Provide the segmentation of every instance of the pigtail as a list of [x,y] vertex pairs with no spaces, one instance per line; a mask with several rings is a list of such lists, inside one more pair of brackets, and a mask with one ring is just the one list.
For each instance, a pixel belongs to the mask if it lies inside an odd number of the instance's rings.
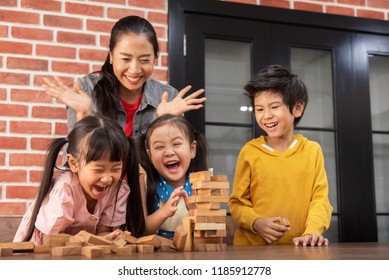
[[52,180],[57,159],[60,152],[62,148],[67,142],[66,138],[59,138],[51,141],[46,155],[43,174],[41,180],[39,191],[36,199],[29,226],[26,237],[25,237],[24,241],[27,241],[31,239],[35,227],[35,223],[43,200],[49,192],[52,186]]
[[129,196],[127,200],[126,213],[126,223],[125,228],[131,232],[133,236],[138,237],[142,236],[145,230],[145,220],[142,202],[142,200],[139,179],[139,157],[136,145],[134,141],[131,137],[127,137],[129,144],[129,153],[126,165],[125,172],[127,177],[127,181],[130,187],[130,192]]
[[191,161],[191,164],[189,169],[193,172],[208,170],[208,147],[207,142],[204,135],[198,131],[194,130],[193,131],[194,138],[197,143],[196,150],[196,154],[195,158]]

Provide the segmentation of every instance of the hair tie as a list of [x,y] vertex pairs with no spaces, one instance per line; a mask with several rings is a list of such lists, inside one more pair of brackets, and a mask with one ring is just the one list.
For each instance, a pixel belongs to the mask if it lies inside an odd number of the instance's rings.
[[66,137],[64,138],[65,142],[68,142],[68,137]]

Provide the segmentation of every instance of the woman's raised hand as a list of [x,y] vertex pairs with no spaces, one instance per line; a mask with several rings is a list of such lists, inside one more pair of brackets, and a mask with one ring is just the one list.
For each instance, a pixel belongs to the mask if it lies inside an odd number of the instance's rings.
[[68,87],[60,78],[54,76],[54,79],[44,78],[43,79],[45,83],[42,86],[45,90],[47,94],[57,99],[62,102],[69,107],[73,109],[77,112],[77,121],[88,115],[92,114],[92,100],[90,96],[86,93],[82,91],[78,84],[76,83],[73,88]]
[[170,114],[178,116],[188,111],[200,109],[205,105],[201,104],[206,101],[206,97],[198,98],[196,97],[200,96],[204,91],[204,89],[198,90],[190,94],[184,98],[184,96],[191,88],[191,86],[187,86],[179,92],[177,96],[172,100],[168,102],[168,93],[166,92],[163,93],[161,102],[157,108],[157,117],[166,114]]

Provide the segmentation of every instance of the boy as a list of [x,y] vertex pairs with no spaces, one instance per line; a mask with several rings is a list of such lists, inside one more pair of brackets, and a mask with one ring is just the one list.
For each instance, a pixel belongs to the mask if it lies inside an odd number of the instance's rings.
[[[329,241],[321,235],[329,227],[332,209],[328,199],[328,183],[324,167],[324,160],[319,143],[310,141],[300,134],[294,135],[294,128],[302,117],[308,101],[308,97],[306,87],[298,77],[279,65],[270,65],[258,73],[244,88],[251,100],[254,110],[256,121],[262,130],[266,132],[268,136],[261,136],[246,143],[240,152],[236,167],[232,193],[229,200],[229,205],[232,217],[239,225],[234,237],[234,245],[294,244],[296,245],[327,246]],[[290,221],[290,226],[284,223],[285,219]]]

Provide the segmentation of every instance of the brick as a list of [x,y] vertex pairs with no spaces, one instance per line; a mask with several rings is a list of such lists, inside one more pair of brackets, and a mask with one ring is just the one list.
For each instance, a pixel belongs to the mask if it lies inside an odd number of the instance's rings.
[[68,17],[63,15],[59,16],[55,15],[44,15],[43,20],[44,25],[47,26],[57,27],[69,29],[74,29],[78,30],[82,29],[83,25],[83,23],[82,19],[73,17]]
[[131,6],[140,7],[150,9],[157,9],[164,10],[168,7],[165,7],[165,0],[128,0],[128,5]]
[[[44,78],[48,78],[52,79],[55,77],[51,75],[34,75],[33,85],[36,86],[41,87],[45,83],[43,79]],[[64,83],[70,87],[72,87],[74,83],[75,79],[71,77],[62,76],[58,75],[54,75],[60,78]],[[42,87],[42,92],[43,92],[44,89]]]
[[38,13],[32,13],[16,11],[6,10],[0,10],[0,22],[11,22],[15,23],[32,24],[39,24],[40,16]]
[[103,32],[110,33],[112,28],[115,23],[116,22],[110,22],[102,20],[87,20],[86,23],[86,30],[90,31]]
[[294,5],[294,9],[297,10],[302,10],[306,11],[315,12],[323,13],[323,6],[318,4],[309,3],[305,2],[295,2]]
[[17,0],[7,0],[5,1],[1,1],[1,4],[0,5],[3,7],[16,7],[17,5]]
[[[22,150],[27,148],[27,139],[23,137],[19,137],[3,136],[5,137],[1,137],[0,148],[1,149],[7,149],[18,150]],[[1,105],[0,107],[1,109]]]
[[370,18],[372,19],[385,20],[385,14],[384,12],[369,10],[362,9],[358,9],[357,12],[357,17]]
[[45,94],[42,90],[38,90],[22,89],[12,88],[11,90],[10,97],[11,101],[15,102],[22,102],[43,103],[51,103],[53,99],[52,97],[47,94]]
[[27,174],[25,170],[0,170],[0,177],[2,182],[22,182],[26,181],[26,176]]
[[94,35],[79,33],[62,31],[58,31],[57,36],[57,42],[60,43],[70,44],[83,45],[93,45],[93,47],[96,43],[96,40]]
[[31,116],[34,118],[38,118],[57,119],[63,119],[67,118],[67,112],[66,108],[62,108],[45,106],[33,106]]
[[36,150],[41,150],[46,151],[48,148],[49,144],[52,139],[53,138],[44,138],[34,137],[30,139],[30,145],[31,149]]
[[108,50],[109,49],[105,50],[85,49],[80,49],[79,52],[79,58],[83,60],[99,61],[104,62],[107,56]]
[[56,72],[60,72],[74,74],[87,74],[89,71],[89,65],[85,63],[72,62],[54,61],[52,63],[52,70]]
[[60,12],[61,10],[61,2],[56,0],[21,0],[21,6],[24,8],[30,8],[36,10],[55,11]]
[[51,134],[51,123],[40,122],[26,121],[10,121],[10,132],[13,133],[18,133],[37,134]]
[[7,37],[8,35],[8,26],[0,26],[0,37]]
[[36,47],[36,54],[39,56],[56,57],[74,59],[76,58],[76,52],[77,54],[76,48],[72,47],[57,46],[45,45],[37,44]]
[[[0,72],[0,84],[22,85],[29,85],[29,81],[30,75],[28,74],[9,73],[7,73],[9,72]],[[0,44],[1,46],[1,41]]]
[[19,42],[15,42],[3,40],[0,40],[0,53],[20,54],[32,54],[32,44],[28,43]]
[[[356,6],[365,6],[365,2],[367,2],[364,0],[337,0],[337,3],[340,4],[346,4]],[[369,3],[370,1],[370,0],[368,1]]]
[[44,59],[34,59],[28,58],[12,57],[8,57],[7,60],[7,68],[10,69],[17,69],[30,70],[43,71],[47,71],[48,69],[48,61]]
[[126,0],[94,0],[97,2],[107,3],[116,4],[120,4],[124,5],[126,4]]
[[11,33],[12,37],[16,38],[32,40],[37,40],[52,41],[53,39],[53,31],[44,29],[33,28],[17,27],[12,27]]
[[39,183],[43,174],[43,171],[41,170],[30,170],[29,172],[29,176],[30,180],[28,180],[32,183]]
[[263,6],[268,6],[282,8],[288,9],[290,8],[290,4],[289,1],[279,0],[261,0],[260,4]]
[[10,154],[9,157],[9,165],[12,166],[29,166],[27,167],[34,166],[43,166],[45,154]]
[[40,187],[34,186],[7,186],[6,189],[6,193],[5,198],[8,199],[26,199],[30,200],[35,198],[38,192],[39,188]]
[[235,2],[240,3],[251,4],[255,5],[257,2],[257,0],[228,0],[228,2]]
[[137,10],[118,8],[108,8],[107,11],[107,15],[109,18],[118,19],[122,18],[129,15],[134,15],[142,17],[145,17],[145,12],[141,10]]
[[26,105],[5,104],[0,104],[0,116],[7,116],[24,117],[28,117],[28,106]]
[[54,133],[59,136],[64,136],[68,134],[68,130],[67,123],[55,123]]
[[72,3],[66,2],[65,5],[65,12],[69,14],[75,14],[92,16],[99,17],[103,17],[104,15],[104,7],[95,5],[87,4]]
[[154,26],[155,31],[157,35],[157,37],[159,40],[163,39],[167,39],[167,28],[165,27],[158,26]]
[[325,12],[329,14],[334,14],[348,16],[354,16],[354,9],[352,8],[343,7],[335,6],[326,6],[326,10]]
[[368,6],[373,8],[388,9],[389,9],[389,1],[385,0],[371,0],[367,1]]
[[1,153],[0,151],[0,165],[5,165],[5,153]]
[[[3,215],[24,215],[24,214],[26,211],[26,203],[22,202],[0,202],[0,214]],[[2,173],[0,170],[0,174]]]

